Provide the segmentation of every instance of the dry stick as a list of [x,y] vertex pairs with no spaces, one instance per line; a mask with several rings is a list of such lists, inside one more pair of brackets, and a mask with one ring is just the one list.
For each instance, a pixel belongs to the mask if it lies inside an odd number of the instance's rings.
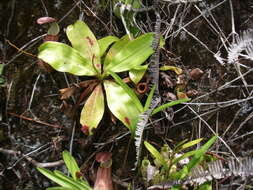
[[48,16],[49,16],[46,6],[43,0],[41,0],[42,5],[45,12],[45,15]]
[[253,112],[251,112],[247,117],[240,125],[236,130],[229,138],[229,140],[235,136],[236,134],[243,126],[244,125],[253,117]]
[[[41,35],[31,40],[20,48],[20,49],[18,50],[22,52],[20,53],[19,53],[15,56],[13,56],[13,58],[5,64],[7,65],[11,63],[17,58],[21,55],[23,54],[22,51],[27,47],[27,50],[28,49],[29,49],[35,45],[35,44],[39,42],[39,38],[40,39],[47,35],[48,34],[45,34]],[[32,45],[29,47],[28,48],[27,46],[31,45],[30,44]]]
[[[41,167],[46,168],[55,167],[63,164],[65,162],[62,160],[60,160],[52,162],[47,162],[43,163],[39,162],[28,156],[23,155],[26,160],[27,160],[35,166],[37,167]],[[7,149],[0,148],[0,152],[5,154],[18,155],[22,155],[20,151],[16,151]]]
[[[205,20],[206,20],[210,27],[214,30],[221,40],[222,44],[226,50],[227,52],[228,50],[228,48],[226,44],[224,43],[227,41],[226,37],[224,33],[221,29],[214,17],[213,18],[212,12],[208,13],[210,14],[213,21],[216,25],[218,29],[218,31],[215,27],[209,20],[205,15],[205,14],[202,15]],[[199,11],[200,14],[201,12],[201,11],[197,5],[193,6]]]
[[[206,14],[204,12],[202,13],[193,19],[183,26],[181,27],[177,30],[168,36],[166,36],[168,37],[164,39],[166,39],[174,35],[175,34],[176,34],[184,28],[186,27],[201,17],[202,17],[203,14]],[[207,11],[210,11],[218,7],[227,1],[228,0],[223,0],[223,1],[212,7]]]
[[79,1],[65,14],[58,22],[58,23],[62,22],[76,7],[80,4],[80,1]]
[[81,2],[91,13],[99,22],[101,22],[107,31],[108,32],[110,32],[110,30],[105,22],[96,15],[84,2],[84,1],[81,0]]
[[31,107],[33,99],[37,84],[41,75],[40,73],[37,77],[33,87],[32,92],[29,103],[27,110],[30,111],[31,109]]
[[19,48],[8,40],[5,41],[11,46],[18,50],[18,52],[20,52],[26,55],[37,58],[37,56],[25,51],[20,48]]
[[[221,106],[212,110],[209,111],[198,115],[200,116],[201,116],[201,117],[217,111],[223,108],[226,108],[233,105],[247,101],[253,99],[253,97],[249,97],[251,98],[244,99],[237,102],[233,102],[227,105]],[[174,127],[190,122],[200,117],[196,116],[192,118],[181,122],[176,123],[169,127]],[[182,108],[179,108],[181,109],[175,111],[175,113],[181,111],[187,107],[188,103],[182,103],[187,105]],[[166,118],[164,117],[162,118],[161,118],[157,120],[153,121],[153,123],[155,123],[163,120],[164,119]],[[153,125],[150,123],[148,124],[146,125],[148,126]]]
[[14,16],[15,10],[15,6],[16,0],[12,0],[11,7],[11,14],[8,20],[6,34],[4,35],[9,36],[10,27],[12,20]]
[[12,169],[13,168],[21,161],[26,157],[33,154],[34,153],[44,148],[48,149],[48,147],[47,146],[51,143],[47,143],[43,145],[28,153],[24,154],[22,154],[22,157],[15,161],[12,165],[13,166],[11,166],[6,169]]
[[62,128],[62,126],[56,125],[55,125],[41,121],[37,120],[24,116],[16,114],[17,113],[8,112],[8,114],[9,114],[16,117],[26,120],[38,123],[44,125],[55,128]]
[[211,127],[199,114],[194,111],[194,109],[193,109],[189,106],[187,107],[203,122],[215,136],[216,134],[218,138],[228,149],[238,162],[239,162],[239,160],[236,156],[232,150],[224,140],[217,134],[215,132]]

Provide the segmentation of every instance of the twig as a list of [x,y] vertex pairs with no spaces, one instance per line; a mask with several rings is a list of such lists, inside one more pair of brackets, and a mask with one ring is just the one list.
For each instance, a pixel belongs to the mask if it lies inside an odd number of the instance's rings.
[[25,51],[20,48],[19,48],[8,40],[6,40],[7,43],[14,48],[18,50],[18,52],[20,52],[26,55],[37,58],[37,56]]
[[48,16],[49,16],[46,6],[43,0],[41,0],[42,5],[45,12],[45,15]]
[[29,103],[28,108],[28,110],[31,110],[31,106],[34,95],[35,90],[38,82],[41,75],[42,74],[39,74],[36,79],[35,83],[33,87],[32,92]]
[[[28,156],[23,155],[25,159],[34,165],[34,166],[39,167],[47,168],[54,167],[58,166],[63,164],[65,162],[62,160],[60,160],[52,162],[45,162],[43,163],[39,162]],[[7,149],[0,148],[0,152],[5,154],[16,155],[22,155],[20,151],[16,151]]]
[[26,120],[38,123],[44,125],[55,128],[62,128],[62,126],[56,125],[55,125],[41,121],[35,120],[31,118],[24,116],[20,115],[10,112],[7,113],[9,114],[16,117]]

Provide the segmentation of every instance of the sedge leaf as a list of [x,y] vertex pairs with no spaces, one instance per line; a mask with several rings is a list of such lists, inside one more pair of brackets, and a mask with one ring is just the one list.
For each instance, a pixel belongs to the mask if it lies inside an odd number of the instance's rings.
[[61,172],[57,170],[56,171],[55,169],[54,174],[61,179],[70,183],[74,186],[80,190],[89,189],[91,189],[88,185],[81,183],[78,181],[76,181],[72,178],[65,175]]
[[58,176],[54,173],[44,168],[37,168],[39,171],[40,172],[48,178],[58,184],[64,187],[71,188],[73,190],[81,190],[75,185],[74,185],[70,182],[66,180],[65,180]]
[[170,70],[173,71],[178,75],[182,74],[183,70],[182,72],[182,69],[174,66],[170,66],[167,65],[160,67],[161,72],[162,71],[166,71]]
[[185,153],[181,156],[174,159],[173,158],[172,165],[178,163],[179,161],[191,156],[193,156],[195,154],[197,154],[195,153],[199,150],[192,150],[194,151],[190,151]]
[[184,99],[180,99],[175,101],[169,102],[160,106],[156,108],[152,111],[152,115],[153,115],[169,107],[182,103],[186,102],[190,100],[189,98],[187,99],[188,98]]
[[61,186],[57,187],[51,187],[45,189],[47,190],[73,190],[71,188],[63,187],[59,187]]
[[186,143],[182,145],[178,148],[178,151],[181,151],[189,147],[193,146],[197,144],[203,140],[203,138],[199,138],[199,139],[194,140]]
[[144,111],[148,110],[150,105],[151,105],[152,100],[155,90],[156,86],[154,85],[151,90],[149,94],[145,103],[144,110]]
[[184,166],[181,170],[172,174],[171,175],[172,178],[177,180],[185,178],[190,172],[192,168],[196,166],[198,164],[203,160],[203,156],[205,153],[216,140],[217,138],[217,136],[214,136],[199,149],[196,151],[193,157],[188,164]]
[[168,165],[166,161],[163,156],[162,156],[158,150],[149,143],[146,141],[144,141],[144,144],[147,149],[152,155],[155,159],[159,161],[162,166],[167,170],[168,170]]
[[67,151],[63,151],[62,156],[63,154],[63,159],[65,163],[67,168],[68,168],[68,170],[70,173],[73,179],[75,180],[77,179],[76,174],[78,172],[80,172],[80,168],[79,168],[77,163],[71,154]]

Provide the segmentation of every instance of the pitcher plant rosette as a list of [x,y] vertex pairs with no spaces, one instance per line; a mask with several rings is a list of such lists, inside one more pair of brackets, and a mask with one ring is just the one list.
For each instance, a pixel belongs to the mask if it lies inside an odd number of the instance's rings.
[[105,99],[108,106],[113,115],[118,119],[134,134],[139,115],[144,109],[142,105],[133,90],[127,85],[122,83],[122,79],[115,73],[129,72],[129,77],[134,83],[138,83],[144,74],[148,66],[143,64],[154,51],[151,46],[154,37],[152,33],[146,33],[131,41],[128,36],[124,36],[120,39],[114,36],[108,36],[101,39],[97,40],[93,33],[85,23],[79,20],[72,25],[68,25],[66,32],[68,38],[71,43],[72,47],[63,43],[50,41],[44,42],[39,48],[38,58],[41,59],[49,64],[56,70],[62,72],[67,72],[79,76],[92,76],[97,78],[93,89],[86,101],[81,112],[80,121],[83,131],[91,135],[93,129],[97,127],[103,116],[105,109]]

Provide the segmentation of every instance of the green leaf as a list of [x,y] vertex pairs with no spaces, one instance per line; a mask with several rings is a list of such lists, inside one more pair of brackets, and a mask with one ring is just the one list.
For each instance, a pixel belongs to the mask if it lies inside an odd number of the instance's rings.
[[181,156],[177,158],[173,159],[172,164],[173,165],[179,162],[179,161],[191,156],[193,156],[195,154],[197,154],[195,153],[199,150],[192,150],[194,151],[190,151],[185,153]]
[[181,151],[189,147],[193,146],[197,144],[203,140],[203,138],[199,138],[199,139],[194,140],[186,143],[182,145],[178,148],[178,151]]
[[4,79],[0,77],[0,84],[2,84],[6,81]]
[[158,150],[149,143],[146,141],[144,141],[144,144],[145,146],[155,159],[161,163],[159,164],[162,164],[165,169],[168,170],[168,165],[166,161],[163,157]]
[[2,75],[3,74],[4,64],[0,64],[0,75]]
[[174,66],[170,66],[167,65],[160,67],[160,70],[165,71],[169,71],[167,70],[173,71],[178,75],[182,74],[182,69]]
[[98,41],[99,46],[100,50],[100,57],[102,57],[110,45],[115,42],[119,40],[120,39],[114,36],[107,36],[99,40]]
[[92,129],[97,127],[103,116],[104,112],[104,96],[101,83],[99,84],[93,91],[92,93],[87,100],[82,110],[80,119],[80,123],[81,123],[83,127],[84,125],[89,128],[89,132],[90,136],[92,133]]
[[192,168],[196,166],[198,164],[203,160],[203,156],[205,153],[216,140],[217,138],[217,136],[214,136],[198,150],[196,152],[193,157],[188,164],[184,166],[181,170],[177,172],[172,174],[171,176],[173,179],[177,179],[177,180],[185,178],[190,172]]
[[129,72],[129,76],[132,81],[136,84],[140,82],[140,81],[143,77],[148,67],[148,65],[142,65],[138,67],[130,70]]
[[65,181],[67,181],[80,190],[89,189],[91,189],[90,186],[87,185],[79,182],[80,181],[76,181],[72,178],[65,175],[61,172],[57,170],[55,170],[54,173],[55,175]]
[[173,188],[172,186],[170,190],[181,190],[182,189],[181,185],[174,185]]
[[196,190],[212,190],[212,183],[211,182],[207,182],[205,183],[200,185]]
[[87,76],[92,76],[96,75],[96,72],[90,62],[82,56],[81,56],[79,52],[71,47],[65,44],[57,42],[56,42],[49,41],[44,43],[39,47],[39,51],[38,58],[41,59],[49,64],[56,70],[62,72],[67,72],[75,75],[82,76],[86,75]]
[[63,159],[65,163],[67,168],[68,168],[68,170],[75,181],[77,179],[76,174],[78,172],[80,172],[80,168],[78,167],[77,163],[71,154],[67,151],[63,151]]
[[140,113],[141,113],[133,101],[133,100],[125,91],[122,87],[114,82],[105,79],[104,84],[106,95],[107,103],[110,110],[123,124],[129,128],[131,132],[133,137],[135,132],[136,126],[138,119]]
[[154,85],[151,90],[149,94],[145,103],[144,110],[145,111],[147,111],[148,110],[150,105],[152,101],[153,96],[155,91],[156,86]]
[[176,151],[180,149],[180,147],[188,141],[188,139],[185,139],[181,141],[177,144],[176,145],[173,150],[174,151]]
[[153,115],[167,108],[184,102],[190,101],[190,99],[180,99],[175,101],[169,102],[158,107],[153,110],[152,115]]
[[66,32],[68,37],[74,49],[78,50],[83,57],[89,60],[96,68],[99,72],[100,74],[101,70],[100,57],[99,46],[96,38],[88,26],[83,22],[79,20],[72,25],[68,25]]
[[39,171],[40,172],[51,180],[60,185],[64,187],[71,188],[73,190],[81,190],[75,185],[74,185],[70,182],[66,180],[65,180],[58,176],[54,173],[44,168],[37,168]]
[[59,25],[55,22],[54,22],[50,24],[50,27],[47,33],[49,35],[54,35],[54,36],[58,35],[58,34],[60,31]]
[[63,187],[59,187],[61,186],[57,187],[51,187],[45,189],[47,190],[73,190],[71,188]]
[[143,107],[139,99],[132,89],[125,83],[122,80],[117,74],[113,72],[109,72],[109,73],[115,80],[125,91],[132,99],[134,103],[141,113],[142,112],[144,111],[143,108]]
[[124,35],[124,36],[117,41],[117,42],[112,45],[112,47],[111,47],[106,55],[105,60],[103,64],[104,64],[104,68],[105,66],[109,66],[108,65],[112,60],[115,55],[120,52],[121,49],[122,51],[123,47],[125,47],[130,41],[130,40],[128,36],[129,35]]
[[131,69],[134,69],[135,67],[140,65],[154,52],[152,47],[153,37],[154,36],[152,33],[148,33],[141,36],[136,39],[131,41],[124,46],[119,52],[115,54],[111,61],[108,65],[105,65],[105,69],[104,67],[105,72],[111,71],[114,72],[120,72],[127,71]]

